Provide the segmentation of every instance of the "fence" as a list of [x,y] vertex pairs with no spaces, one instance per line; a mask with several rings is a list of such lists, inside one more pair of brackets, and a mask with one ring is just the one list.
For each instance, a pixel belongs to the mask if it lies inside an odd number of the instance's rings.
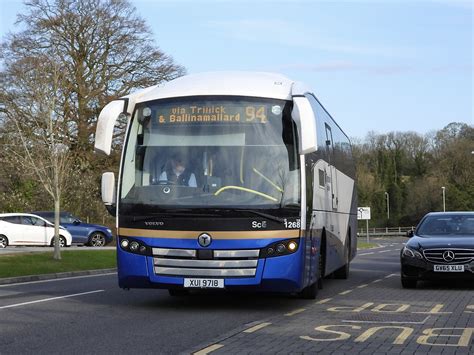
[[415,227],[411,226],[409,227],[397,227],[375,228],[368,228],[368,230],[365,228],[359,228],[358,231],[358,236],[361,237],[366,236],[368,237],[369,235],[373,237],[396,236],[406,236],[407,232],[411,230],[414,230]]

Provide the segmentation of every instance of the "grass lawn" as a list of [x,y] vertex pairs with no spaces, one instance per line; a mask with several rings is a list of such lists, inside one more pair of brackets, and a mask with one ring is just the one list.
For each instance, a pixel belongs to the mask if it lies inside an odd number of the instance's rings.
[[377,246],[377,244],[375,243],[369,243],[362,241],[357,241],[357,249],[367,249],[372,248]]
[[116,250],[69,251],[62,250],[61,253],[62,260],[53,260],[53,252],[33,253],[14,255],[6,255],[0,257],[0,278],[33,275],[63,272],[89,270],[111,268],[116,268]]

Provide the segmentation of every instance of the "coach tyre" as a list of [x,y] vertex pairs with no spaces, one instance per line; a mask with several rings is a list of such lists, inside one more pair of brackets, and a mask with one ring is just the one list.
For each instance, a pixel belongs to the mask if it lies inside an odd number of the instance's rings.
[[0,248],[6,248],[8,245],[8,238],[6,236],[2,235],[0,235]]
[[347,279],[349,275],[350,265],[350,255],[351,251],[350,244],[350,240],[348,237],[346,241],[345,256],[345,264],[334,272],[334,277],[337,279]]
[[304,299],[315,299],[318,293],[318,290],[323,288],[323,269],[324,265],[323,260],[322,253],[320,253],[318,259],[318,269],[317,274],[318,272],[317,281],[303,289],[299,294],[300,297]]
[[99,232],[95,232],[90,236],[88,245],[95,247],[100,247],[105,246],[105,235]]

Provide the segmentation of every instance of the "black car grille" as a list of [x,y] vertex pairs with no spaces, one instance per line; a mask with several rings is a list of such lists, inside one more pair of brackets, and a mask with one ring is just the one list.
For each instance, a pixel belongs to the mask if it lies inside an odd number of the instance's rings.
[[[429,261],[434,263],[449,264],[462,264],[469,263],[474,260],[474,249],[452,249],[444,248],[442,249],[429,249],[423,250],[423,254],[425,258]],[[442,255],[449,256],[444,253],[447,252],[452,252],[451,256],[453,259],[449,257],[446,259]]]

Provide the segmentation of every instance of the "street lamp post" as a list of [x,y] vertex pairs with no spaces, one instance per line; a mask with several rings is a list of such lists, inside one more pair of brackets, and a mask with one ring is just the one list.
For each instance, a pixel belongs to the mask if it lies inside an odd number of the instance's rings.
[[444,186],[440,188],[442,188],[443,205],[443,212],[447,211],[446,210],[445,194],[445,188]]
[[389,201],[389,194],[390,193],[386,192],[385,193],[387,208],[387,220],[389,220],[390,216]]

